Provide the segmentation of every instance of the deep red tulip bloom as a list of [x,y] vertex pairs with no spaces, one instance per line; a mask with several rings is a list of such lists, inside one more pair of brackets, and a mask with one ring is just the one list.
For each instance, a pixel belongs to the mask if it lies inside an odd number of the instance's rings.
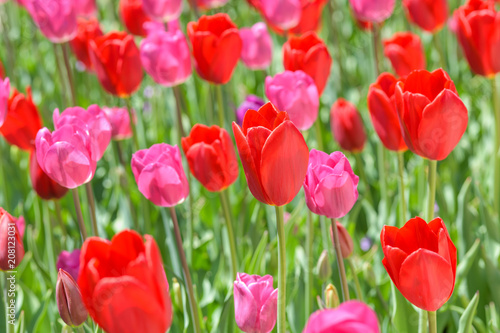
[[292,37],[283,45],[284,59],[284,64],[285,70],[294,71],[301,70],[313,78],[318,89],[319,94],[321,95],[326,85],[330,72],[330,68],[332,63],[332,59],[324,42],[313,32],[309,32],[299,37]]
[[[0,271],[13,270],[20,264],[24,257],[25,253],[23,243],[23,237],[25,225],[24,219],[23,217],[15,218],[1,207],[0,208]],[[12,250],[14,250],[13,256],[12,254]]]
[[331,129],[334,137],[342,149],[355,153],[362,151],[366,142],[367,138],[362,119],[356,107],[350,102],[340,97],[332,106],[330,115],[331,119]]
[[169,293],[169,287],[163,266],[160,252],[154,239],[149,235],[145,235],[145,241],[136,231],[126,230],[115,235],[111,241],[96,237],[89,237],[84,243],[81,250],[80,267],[78,282],[83,301],[90,315],[99,326],[109,333],[137,332],[160,333],[166,332],[172,323],[172,305]]
[[101,84],[106,91],[114,95],[121,97],[127,97],[134,93],[140,86],[143,76],[139,50],[132,35],[129,35],[124,32],[112,32],[90,41],[90,58],[95,71]]
[[239,34],[237,26],[233,23],[228,15],[224,13],[208,16],[203,15],[197,22],[189,22],[187,28],[187,32],[192,45],[192,51],[195,62],[195,66],[198,73],[203,79],[215,84],[225,84],[229,81],[240,57],[242,46],[242,41]]
[[433,160],[444,160],[459,142],[466,129],[468,121],[468,110],[458,95],[454,83],[443,69],[439,69],[431,73],[425,70],[418,70],[413,72],[407,77],[405,82],[401,81],[397,83],[395,90],[395,101],[404,140],[411,151],[425,158]]
[[419,36],[410,32],[401,32],[393,34],[392,38],[383,41],[384,47],[384,54],[390,61],[397,75],[403,77],[408,75],[412,71],[418,69],[425,69],[426,65],[424,50]]
[[188,137],[182,138],[182,147],[186,156],[189,166],[191,172],[200,183],[210,191],[215,192],[223,190],[235,182],[238,176],[239,168],[232,140],[226,130],[215,125],[210,127],[200,124],[196,124],[192,129]]
[[98,20],[94,18],[87,19],[79,18],[78,21],[77,33],[74,39],[69,42],[72,50],[78,60],[84,64],[86,68],[90,70],[92,69],[92,65],[89,54],[89,41],[94,39],[103,35],[101,28],[100,28]]
[[462,6],[454,12],[454,17],[456,24],[456,31],[458,39],[468,62],[473,72],[477,74],[489,77],[493,77],[496,73],[500,72],[500,12],[495,11],[495,6],[492,1],[470,0],[466,5]]
[[398,81],[391,73],[383,73],[378,77],[376,82],[370,85],[367,98],[370,115],[375,131],[386,148],[393,151],[406,151],[407,147],[403,137],[398,115],[395,104],[395,87]]
[[31,87],[26,87],[26,95],[23,94],[14,89],[8,101],[8,105],[7,114],[3,124],[0,128],[0,134],[2,134],[7,142],[20,148],[29,151],[34,148],[36,135],[42,124],[38,110],[32,100],[31,91]]
[[32,150],[30,158],[30,175],[32,186],[35,191],[40,198],[47,200],[57,199],[61,198],[68,192],[68,188],[63,187],[56,182],[51,179],[41,168],[38,163],[36,155],[35,150]]
[[409,20],[424,30],[433,33],[441,29],[447,21],[449,9],[448,6],[448,0],[403,0],[402,4],[406,11]]
[[267,103],[258,110],[248,110],[245,114],[242,128],[233,122],[233,130],[249,188],[256,199],[270,205],[281,206],[291,202],[299,191],[305,178],[309,157],[309,150],[301,133],[290,120],[287,113],[277,110],[273,104]]
[[457,254],[456,249],[441,218],[436,218],[428,224],[419,216],[408,221],[401,229],[391,226],[384,226],[381,233],[381,242],[384,255],[382,262],[392,281],[405,298],[417,307],[427,311],[436,311],[449,299],[453,291],[455,283],[457,260]]
[[120,16],[121,20],[127,29],[131,34],[139,36],[146,37],[147,33],[144,27],[144,23],[151,21],[150,17],[146,14],[143,8],[143,0],[120,0],[119,4],[119,8]]

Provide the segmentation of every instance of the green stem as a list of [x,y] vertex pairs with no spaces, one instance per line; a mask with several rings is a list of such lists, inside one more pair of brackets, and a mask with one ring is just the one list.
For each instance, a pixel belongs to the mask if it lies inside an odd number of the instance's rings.
[[89,206],[92,226],[92,231],[94,236],[99,236],[96,215],[95,200],[92,188],[89,181],[85,184],[85,188],[88,202],[89,202]]
[[436,178],[437,174],[437,161],[433,160],[429,160],[429,172],[428,179],[429,189],[428,196],[427,217],[427,221],[428,223],[434,218],[435,202]]
[[306,296],[306,301],[305,308],[306,318],[308,318],[312,312],[312,306],[313,308],[312,299],[313,275],[313,244],[314,226],[312,213],[308,209],[307,222],[306,245],[307,268],[306,281],[306,288],[305,292]]
[[224,128],[224,107],[222,90],[222,86],[220,85],[216,85],[215,87],[217,96],[218,110],[219,122],[219,126],[222,128]]
[[87,239],[87,234],[82,214],[80,201],[77,188],[73,188],[75,189],[71,189],[72,194],[76,213],[77,217],[77,220],[81,235],[83,240]]
[[322,136],[321,123],[320,117],[318,114],[318,118],[315,122],[315,128],[317,140],[318,148],[321,151],[323,151],[324,147],[323,146]]
[[427,318],[428,320],[427,312],[424,310],[420,309],[419,314],[419,322],[418,333],[426,333],[427,329]]
[[348,285],[345,270],[344,263],[341,250],[341,246],[335,220],[331,218],[331,226],[333,235],[333,239],[338,268],[339,270],[340,280],[342,289],[343,299],[344,301],[348,301],[350,299]]
[[384,216],[386,216],[388,209],[389,204],[388,200],[387,187],[387,180],[386,171],[385,164],[386,166],[385,159],[385,149],[382,143],[378,142],[377,151],[378,167],[380,184],[381,200],[384,204]]
[[175,240],[181,263],[184,275],[185,281],[185,285],[187,290],[190,307],[193,320],[194,329],[195,333],[201,333],[200,323],[199,318],[198,308],[194,292],[193,285],[183,246],[182,239],[178,223],[176,212],[174,207],[170,207],[169,209],[173,224],[174,230]]
[[237,261],[237,253],[235,240],[230,209],[229,199],[227,195],[227,189],[220,192],[220,198],[222,205],[225,218],[228,236],[229,241],[231,262],[232,276],[232,281],[236,280],[237,268],[238,270]]
[[[59,80],[61,85],[61,87],[60,87],[62,91],[67,91],[66,85],[67,86],[61,65],[60,55],[58,51],[57,46],[56,44],[52,44],[53,46],[54,56],[56,64],[56,68],[59,76]],[[62,98],[64,103],[68,106],[71,103],[67,93],[63,93],[61,98]]]
[[364,300],[360,284],[357,274],[357,272],[351,259],[346,259],[346,260],[350,268],[353,275],[353,279],[355,284],[355,288],[358,299],[359,300],[362,302],[364,302]]
[[67,232],[62,216],[61,212],[61,208],[59,200],[58,201],[57,199],[53,201],[55,206],[56,216],[57,221],[61,229],[61,232],[63,237],[62,242],[63,242],[66,240],[67,236]]
[[361,180],[364,185],[364,189],[365,195],[364,195],[369,202],[373,202],[373,199],[372,199],[370,187],[368,182],[364,168],[364,165],[360,153],[355,153],[354,156],[355,156],[356,164],[357,169],[358,169]]
[[56,274],[57,270],[56,270],[54,246],[53,247],[54,242],[54,238],[50,221],[50,216],[48,207],[49,201],[43,200],[42,205],[43,205],[42,209],[43,219],[42,217],[45,237],[44,247],[45,247],[47,252],[48,264],[50,270],[49,274],[54,281],[56,278]]
[[278,299],[277,330],[278,333],[286,333],[286,246],[285,239],[284,216],[284,210],[283,206],[276,206],[275,209],[276,213],[278,241]]
[[71,96],[72,105],[75,106],[77,105],[76,100],[76,94],[73,76],[71,67],[69,62],[69,58],[67,49],[67,45],[63,44],[59,44],[62,50],[64,63],[66,70]]
[[433,38],[432,36],[434,46],[438,52],[440,65],[443,69],[446,69],[446,60],[445,56],[441,43],[438,38],[438,32],[437,32],[433,34]]
[[400,200],[401,218],[399,223],[397,223],[397,227],[402,227],[406,222],[407,221],[406,216],[406,206],[404,180],[404,152],[398,152],[398,159],[399,181],[399,186]]
[[131,98],[132,97],[127,97],[126,99],[125,97],[126,106],[129,116],[130,120],[130,124],[132,131],[133,140],[134,148],[135,151],[139,150],[139,144],[137,135],[137,131],[136,126],[133,120],[134,119],[132,111]]
[[373,41],[372,39],[373,48],[374,62],[374,66],[376,77],[378,77],[379,76],[381,72],[379,58],[380,42],[378,24],[374,22],[372,25],[372,35]]
[[493,205],[496,210],[498,216],[500,216],[500,95],[499,97],[500,92],[497,85],[495,76],[491,80],[492,85],[492,89],[494,109],[496,139],[494,147],[494,205]]
[[428,317],[429,329],[429,333],[437,333],[437,326],[436,311],[428,311]]

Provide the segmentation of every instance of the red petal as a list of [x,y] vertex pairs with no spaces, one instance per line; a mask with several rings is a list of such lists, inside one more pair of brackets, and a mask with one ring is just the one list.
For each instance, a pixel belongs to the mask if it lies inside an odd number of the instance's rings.
[[399,230],[394,246],[399,248],[409,254],[416,251],[421,248],[429,250],[434,252],[438,252],[438,239],[437,235],[433,233],[424,220],[419,217],[412,218]]
[[399,275],[402,264],[408,256],[408,254],[401,250],[401,249],[389,246],[385,246],[383,249],[384,255],[383,264],[397,288],[399,285]]

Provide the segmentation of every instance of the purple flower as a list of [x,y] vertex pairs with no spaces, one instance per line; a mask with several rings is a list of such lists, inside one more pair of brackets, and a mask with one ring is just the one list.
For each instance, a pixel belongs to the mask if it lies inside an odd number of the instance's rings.
[[253,95],[248,95],[245,99],[236,110],[236,116],[238,125],[242,126],[243,119],[245,114],[249,109],[256,110],[257,110],[265,104],[264,100],[257,96]]
[[66,251],[62,251],[59,255],[56,264],[57,270],[62,269],[72,276],[75,281],[78,279],[79,270],[80,262],[80,249],[76,249],[71,252]]

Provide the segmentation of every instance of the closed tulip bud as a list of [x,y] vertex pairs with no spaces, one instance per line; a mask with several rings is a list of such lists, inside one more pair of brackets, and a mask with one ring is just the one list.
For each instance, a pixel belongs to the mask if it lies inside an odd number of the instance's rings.
[[8,107],[8,101],[10,93],[10,83],[9,78],[5,78],[3,81],[0,77],[0,128],[1,128],[7,115]]
[[50,1],[40,0],[31,0],[27,8],[33,19],[33,20],[43,34],[53,43],[63,43],[73,39],[77,31],[77,9],[72,0],[54,0]]
[[272,40],[268,32],[266,25],[262,22],[258,22],[249,28],[241,28],[239,33],[242,40],[242,47],[241,58],[244,64],[249,68],[253,70],[262,70],[268,68],[272,60]]
[[92,70],[92,65],[89,54],[89,41],[94,39],[103,35],[103,33],[100,27],[98,19],[92,18],[88,19],[78,18],[77,35],[70,41],[70,45],[73,52],[78,60],[84,64],[87,70]]
[[144,8],[143,0],[120,0],[119,5],[119,11],[121,20],[129,32],[134,35],[139,36],[146,37],[146,31],[144,27],[144,24],[151,21],[150,17],[145,13]]
[[56,267],[59,270],[63,270],[67,273],[72,276],[75,281],[78,279],[78,276],[80,264],[80,253],[81,253],[80,249],[76,249],[71,252],[66,251],[62,251],[59,255],[57,260]]
[[183,311],[182,291],[181,286],[176,278],[173,278],[172,281],[172,288],[174,297],[173,300],[173,304],[177,306],[178,310],[179,309],[182,313]]
[[397,75],[404,77],[414,70],[421,69],[425,69],[426,65],[424,50],[419,36],[410,32],[401,32],[393,35],[393,37],[383,41],[384,47],[384,54],[390,61]]
[[325,302],[326,308],[331,308],[329,309],[337,308],[340,304],[340,302],[338,292],[336,288],[332,283],[328,284],[325,290]]
[[142,0],[145,13],[152,18],[159,21],[164,21],[168,22],[173,20],[178,19],[182,11],[182,0]]
[[293,72],[288,71],[278,74],[274,77],[268,76],[265,81],[265,89],[266,95],[273,104],[279,109],[287,112],[291,120],[299,130],[307,130],[313,125],[317,118],[319,109],[319,96],[317,88],[312,78],[301,70]]
[[354,153],[358,153],[362,151],[367,140],[367,138],[362,119],[356,107],[350,102],[340,97],[332,106],[330,114],[331,120],[331,129],[334,137],[342,149]]
[[59,269],[56,287],[56,300],[59,313],[63,321],[68,325],[74,327],[79,326],[84,323],[88,316],[88,313],[83,303],[81,294],[77,284],[71,275],[62,269]]
[[35,191],[39,197],[45,200],[59,199],[63,197],[68,192],[67,188],[60,185],[49,177],[43,170],[39,165],[37,159],[35,150],[32,150],[30,157],[30,177],[32,186]]
[[442,28],[447,21],[449,9],[447,0],[403,0],[402,4],[405,9],[409,20],[414,23],[422,29],[426,31],[434,33]]
[[236,110],[236,116],[237,124],[241,127],[242,125],[244,116],[248,110],[257,110],[261,108],[265,103],[264,100],[257,96],[253,95],[248,95],[245,99]]
[[376,23],[382,22],[391,16],[393,12],[395,5],[395,0],[349,0],[352,9],[355,16],[358,20],[371,22]]
[[21,263],[25,253],[22,239],[24,234],[25,222],[22,216],[17,219],[12,216],[2,208],[0,206],[0,270],[4,271],[13,270]]
[[272,25],[284,30],[288,30],[295,27],[299,23],[301,16],[302,11],[301,0],[266,0],[264,1],[258,1],[258,5],[260,10],[267,21],[269,21]]
[[317,273],[320,280],[325,281],[330,278],[330,277],[332,273],[331,267],[328,258],[328,254],[327,250],[323,250],[319,258],[316,268]]
[[[347,258],[352,254],[353,250],[353,241],[350,235],[347,230],[340,222],[336,221],[336,223],[337,231],[341,247],[341,251],[342,255],[343,258]],[[334,249],[335,247],[335,241],[333,235],[333,231],[330,227],[330,232],[333,245]]]
[[[111,139],[117,141],[127,139],[132,137],[132,129],[130,121],[130,116],[128,110],[125,108],[113,107],[111,108],[107,107],[103,107],[102,109],[106,115],[107,118],[111,126]],[[136,118],[135,113],[132,109],[132,114],[133,122],[136,123]]]

